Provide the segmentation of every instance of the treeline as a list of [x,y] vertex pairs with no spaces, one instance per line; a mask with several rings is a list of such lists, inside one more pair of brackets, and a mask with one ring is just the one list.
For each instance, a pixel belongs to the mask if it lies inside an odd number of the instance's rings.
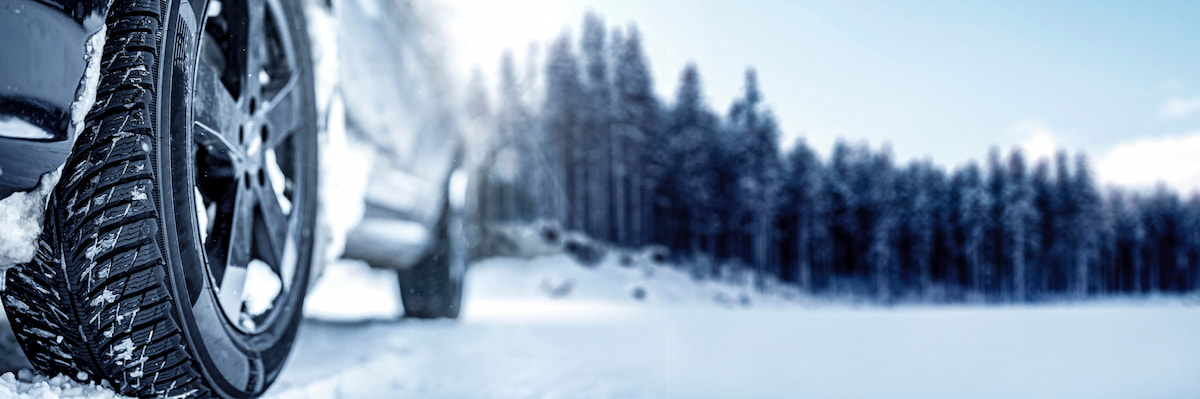
[[490,222],[549,220],[622,248],[662,245],[700,274],[716,275],[721,267],[746,268],[820,294],[867,296],[884,301],[919,299],[1029,301],[1114,294],[1194,292],[1200,272],[1200,197],[1184,200],[1164,187],[1150,193],[1099,190],[1085,155],[1059,153],[1052,159],[1027,160],[1018,148],[1006,154],[992,148],[984,165],[973,162],[948,172],[925,160],[897,165],[889,150],[839,141],[825,160],[802,141],[783,154],[778,143],[780,128],[764,102],[753,68],[745,74],[745,91],[722,116],[707,105],[699,72],[693,64],[683,69],[673,101],[665,103],[655,96],[653,79],[636,25],[608,30],[599,16],[587,14],[578,44],[565,32],[552,42],[543,61],[535,50],[520,69],[509,53],[502,57],[495,101],[477,73],[467,98],[475,127],[490,138],[483,212]]

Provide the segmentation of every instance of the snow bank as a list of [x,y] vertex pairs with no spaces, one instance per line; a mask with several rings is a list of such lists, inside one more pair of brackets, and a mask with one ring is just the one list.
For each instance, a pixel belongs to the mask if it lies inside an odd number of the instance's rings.
[[[15,265],[32,260],[35,252],[37,239],[42,230],[43,215],[50,192],[58,180],[61,174],[61,170],[44,175],[36,189],[30,192],[21,192],[15,193],[0,201],[0,260],[0,277],[4,276],[2,272]],[[0,278],[0,288],[4,281]]]
[[[624,315],[627,306],[654,307],[692,306],[735,309],[759,307],[778,308],[807,303],[805,298],[784,289],[773,288],[761,293],[748,282],[741,284],[711,281],[699,281],[672,267],[654,264],[643,258],[637,258],[628,266],[622,265],[620,256],[608,255],[597,266],[584,266],[566,255],[548,255],[527,260],[514,258],[493,258],[471,265],[464,288],[466,297],[472,298],[464,307],[463,319],[470,321],[534,322],[544,320],[559,322],[605,320]],[[316,282],[306,301],[305,316],[310,319],[331,322],[358,322],[395,319],[403,315],[395,271],[375,269],[360,261],[341,260],[328,265],[322,278]]]
[[395,319],[403,314],[396,271],[370,268],[364,261],[342,260],[328,265],[322,278],[316,282],[306,300],[304,312],[306,317],[313,320],[340,322]]
[[577,300],[660,306],[713,306],[727,308],[744,308],[760,306],[780,307],[808,303],[806,298],[785,287],[772,286],[764,291],[756,290],[747,278],[737,283],[697,279],[676,267],[654,263],[645,257],[611,252],[595,266],[583,266],[567,255],[555,255],[536,257],[530,260],[510,258],[495,258],[482,261],[472,266],[467,289],[468,295],[497,299],[515,299],[524,300],[536,298],[559,300]]
[[124,396],[117,395],[112,390],[92,384],[81,384],[66,376],[57,376],[52,378],[38,375],[28,370],[21,370],[15,374],[11,372],[0,375],[0,397],[18,399],[52,399],[56,398],[71,399],[103,399],[124,398]]

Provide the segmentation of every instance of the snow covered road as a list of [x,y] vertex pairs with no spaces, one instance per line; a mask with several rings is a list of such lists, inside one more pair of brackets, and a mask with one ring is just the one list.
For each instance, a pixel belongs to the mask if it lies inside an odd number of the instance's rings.
[[[745,288],[694,283],[681,273],[666,269],[623,268],[610,262],[588,270],[560,256],[529,261],[495,259],[478,264],[469,274],[467,302],[460,322],[398,320],[392,275],[348,263],[332,268],[315,293],[294,354],[269,396],[282,398],[897,398],[1200,398],[1200,308],[1181,300],[1127,301],[1046,307],[900,307],[892,309],[801,302],[750,293]],[[731,305],[723,299],[744,297],[750,305]],[[637,287],[646,294],[640,301],[631,294]],[[5,380],[0,379],[0,397],[5,391]]]
[[685,312],[631,311],[628,317],[606,323],[540,324],[416,322],[376,323],[358,326],[309,323],[306,328],[296,355],[273,394],[278,397],[567,398],[1180,398],[1200,396],[1200,348],[1196,333],[1197,311],[1146,309],[1090,309],[1031,311],[818,311],[811,313],[693,309]]
[[[842,305],[786,304],[750,294],[752,308],[729,308],[708,300],[716,288],[690,286],[695,295],[684,294],[691,282],[667,269],[651,275],[606,263],[595,271],[575,266],[565,259],[528,261],[502,260],[486,262],[473,269],[468,287],[469,299],[461,322],[380,321],[349,325],[310,321],[303,330],[296,353],[272,394],[279,397],[571,398],[1200,398],[1200,308],[1175,302],[1087,304],[1061,307],[854,308]],[[544,288],[547,281],[572,284],[571,293],[553,300]],[[645,287],[646,301],[636,301],[628,293],[631,286]]]

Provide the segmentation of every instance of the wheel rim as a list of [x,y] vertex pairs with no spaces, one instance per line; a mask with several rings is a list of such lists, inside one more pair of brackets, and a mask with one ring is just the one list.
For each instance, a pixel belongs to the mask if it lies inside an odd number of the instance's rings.
[[194,187],[197,225],[204,250],[206,274],[222,312],[232,326],[249,335],[267,330],[277,318],[283,300],[292,294],[298,264],[297,251],[304,223],[297,203],[312,200],[299,197],[309,191],[300,185],[312,183],[299,163],[316,161],[303,158],[296,132],[302,129],[300,75],[296,53],[279,0],[241,0],[210,3],[205,32],[202,36],[192,104],[194,149]]

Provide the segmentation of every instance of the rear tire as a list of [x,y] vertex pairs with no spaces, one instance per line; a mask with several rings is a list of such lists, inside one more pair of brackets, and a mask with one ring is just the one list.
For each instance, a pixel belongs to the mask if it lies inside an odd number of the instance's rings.
[[463,283],[466,265],[467,246],[463,230],[463,217],[447,202],[436,227],[437,233],[435,246],[427,256],[411,268],[398,270],[398,277],[406,317],[422,319],[459,318],[463,293]]
[[[212,45],[199,27],[203,13],[174,0],[114,0],[107,21],[108,38],[103,53],[97,99],[51,198],[35,261],[10,271],[3,299],[16,336],[31,363],[42,373],[67,375],[82,381],[105,382],[121,394],[142,397],[254,397],[264,392],[276,378],[293,345],[309,280],[316,207],[316,131],[312,77],[300,3],[289,0],[224,0],[225,10],[242,10],[248,22],[245,36],[251,53],[270,52],[254,75],[226,70],[220,84],[262,91],[243,91],[239,101],[216,112],[205,90],[213,88],[212,67],[199,50]],[[258,262],[273,270],[281,286],[262,311],[247,310],[252,285],[226,283]],[[207,116],[232,122],[219,132],[236,138],[243,128],[260,128],[228,148],[217,148],[200,141],[216,139],[198,131]],[[279,53],[288,55],[289,68],[277,68]],[[238,17],[228,17],[225,30],[237,30]],[[282,178],[268,177],[268,168],[282,168]],[[282,184],[278,198],[267,193],[272,184]],[[273,213],[272,205],[286,202],[282,216]],[[229,298],[243,306],[229,312]],[[231,56],[226,63],[233,69],[240,60]],[[272,92],[276,79],[287,88]],[[281,119],[275,112],[297,112]],[[224,156],[238,161],[211,161]],[[253,76],[237,84],[238,76]]]

